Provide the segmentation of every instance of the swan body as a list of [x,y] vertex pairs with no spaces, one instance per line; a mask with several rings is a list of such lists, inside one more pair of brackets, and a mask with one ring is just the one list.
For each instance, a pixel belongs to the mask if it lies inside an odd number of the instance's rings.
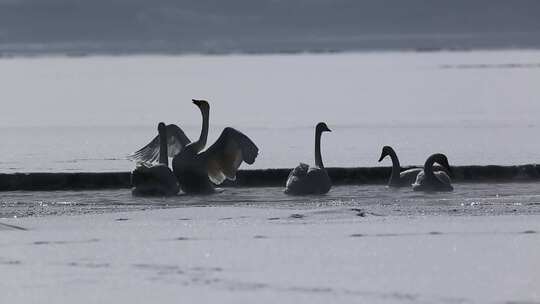
[[[400,172],[399,177],[399,185],[396,187],[410,187],[416,180],[418,174],[424,170],[421,168],[412,168],[404,171]],[[394,186],[389,184],[390,188]]]
[[232,128],[228,127],[222,131],[220,136],[214,144],[204,151],[199,154],[200,148],[196,142],[189,145],[173,159],[173,172],[177,176],[182,190],[187,193],[214,193],[214,185],[218,185],[227,179],[232,180],[236,180],[236,172],[242,162],[253,164],[258,154],[258,148],[246,135]]
[[189,144],[173,158],[172,168],[174,173],[178,179],[182,190],[187,193],[200,193],[202,194],[215,192],[214,184],[218,185],[227,179],[232,180],[236,180],[236,172],[242,162],[253,164],[258,154],[258,148],[246,135],[232,128],[228,127],[223,130],[220,136],[212,146],[203,151],[207,141],[209,121],[209,105],[207,101],[201,100],[193,100],[194,104],[199,107],[203,120],[202,128],[199,140]]
[[325,123],[322,122],[317,124],[315,135],[315,166],[311,167],[305,163],[301,163],[291,171],[287,179],[285,191],[286,194],[294,195],[325,194],[331,189],[331,181],[323,164],[320,149],[320,144],[321,134],[326,131],[330,132],[330,130]]
[[449,172],[451,172],[447,157],[441,153],[432,155],[425,161],[424,169],[418,174],[415,182],[412,186],[414,191],[435,192],[448,192],[453,191],[453,187],[451,184],[451,179],[445,171],[434,171],[433,168],[435,163],[439,164],[445,169]]
[[132,173],[131,178],[134,188],[132,191],[132,195],[143,196],[169,196],[176,195],[179,190],[179,185],[176,177],[168,166],[167,149],[167,128],[164,123],[159,123],[158,128],[158,143],[160,146],[159,164],[152,166],[143,163],[136,168]]
[[392,169],[390,178],[388,184],[389,187],[407,187],[414,183],[418,174],[423,170],[420,168],[413,168],[400,172],[401,168],[399,160],[393,148],[389,146],[384,146],[380,157],[378,162],[381,162],[386,156],[390,156],[392,163]]
[[197,157],[198,153],[194,146],[188,146],[173,159],[172,165],[175,175],[178,179],[183,192],[188,193],[214,193],[214,187],[210,180],[206,169],[202,160]]
[[285,193],[287,194],[294,195],[323,194],[327,193],[331,188],[331,181],[325,169],[317,167],[311,167],[304,163],[300,163],[297,167],[292,170],[287,179]]

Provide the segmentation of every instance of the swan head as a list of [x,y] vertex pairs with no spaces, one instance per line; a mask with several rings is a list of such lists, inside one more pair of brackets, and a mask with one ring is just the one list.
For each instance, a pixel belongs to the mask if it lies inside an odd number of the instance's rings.
[[431,156],[431,157],[434,161],[436,163],[440,165],[448,171],[448,173],[452,173],[452,171],[447,158],[444,154],[440,153],[438,153]]
[[321,133],[324,132],[331,132],[331,131],[326,124],[327,123],[321,122],[319,122],[316,126],[316,131]]
[[206,100],[202,100],[192,99],[193,104],[194,104],[202,110],[200,111],[208,111],[210,107],[208,102]]
[[386,156],[390,155],[393,150],[390,146],[384,146],[382,150],[381,156],[380,157],[378,161],[379,162],[381,162]]
[[166,131],[166,127],[165,123],[161,122],[158,125],[158,132],[162,132]]

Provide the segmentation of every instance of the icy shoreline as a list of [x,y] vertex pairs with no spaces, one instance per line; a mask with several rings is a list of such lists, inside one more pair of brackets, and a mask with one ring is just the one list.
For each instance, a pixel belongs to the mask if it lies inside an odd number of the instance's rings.
[[485,303],[534,302],[540,300],[538,263],[540,216],[377,216],[349,208],[322,208],[309,210],[227,207],[192,207],[186,208],[82,216],[3,219],[2,223],[19,227],[26,230],[0,226],[1,240],[0,268],[4,278],[0,283],[3,300],[7,303],[105,303],[171,303],[182,299],[191,302],[256,303],[317,303],[363,301],[374,303]]

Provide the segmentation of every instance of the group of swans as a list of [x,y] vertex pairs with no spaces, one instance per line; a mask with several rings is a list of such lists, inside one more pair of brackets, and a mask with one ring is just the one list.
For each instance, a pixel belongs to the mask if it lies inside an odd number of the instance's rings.
[[[163,196],[176,195],[181,188],[184,193],[201,193],[206,194],[215,192],[215,187],[228,179],[235,180],[237,171],[242,162],[252,165],[258,154],[258,148],[246,135],[230,127],[225,128],[216,142],[205,150],[208,135],[210,106],[206,100],[193,100],[194,104],[200,109],[202,117],[202,129],[198,140],[192,143],[179,126],[172,124],[166,125],[160,121],[158,128],[158,135],[153,140],[129,157],[141,164],[132,172],[133,195],[159,195]],[[452,191],[453,187],[447,173],[451,171],[447,158],[442,154],[433,154],[426,161],[424,168],[414,168],[400,172],[401,168],[395,151],[390,146],[384,146],[379,162],[389,155],[393,164],[388,187],[412,186],[414,191]],[[321,153],[321,136],[323,132],[331,132],[325,122],[319,122],[315,128],[315,167],[302,163],[291,171],[287,179],[284,193],[292,195],[325,194],[331,189],[332,183],[323,163]],[[172,171],[168,166],[168,157],[172,157]],[[154,166],[148,165],[158,161],[160,163]]]
[[[389,187],[411,187],[415,191],[435,192],[454,191],[448,174],[451,170],[447,157],[441,153],[433,154],[427,159],[423,168],[414,168],[406,170],[402,172],[397,155],[391,146],[384,146],[379,161],[380,163],[387,155],[391,158],[393,163],[391,175],[388,184]],[[322,162],[321,149],[321,137],[322,133],[331,131],[323,121],[316,125],[315,132],[315,166],[311,168],[308,164],[301,163],[291,171],[287,179],[285,193],[293,195],[320,194],[326,194],[331,188],[331,180]]]
[[[258,154],[258,148],[246,135],[230,127],[225,128],[216,142],[205,150],[208,135],[209,123],[209,114],[210,106],[206,100],[193,100],[194,104],[200,109],[202,116],[202,129],[198,140],[192,143],[179,126],[173,125],[166,126],[160,123],[166,134],[159,135],[148,144],[129,157],[143,164],[155,162],[158,158],[172,156],[172,173],[177,181],[180,189],[186,193],[201,193],[206,194],[215,192],[214,185],[219,185],[227,179],[235,180],[237,170],[242,162],[253,164]],[[132,174],[134,188],[134,194],[140,194],[139,188],[145,189],[142,194],[148,194],[148,188],[153,188],[155,184],[151,181],[157,180],[158,174],[153,174],[147,166],[143,165],[137,167]],[[173,195],[179,192],[177,188],[171,186],[165,194]],[[137,179],[141,174],[147,178]]]
[[380,163],[386,156],[390,156],[392,163],[392,169],[390,178],[388,184],[389,187],[407,187],[412,186],[413,191],[422,191],[431,192],[436,191],[438,192],[453,191],[453,187],[451,184],[451,180],[448,174],[451,170],[447,157],[444,154],[438,153],[431,155],[426,161],[423,168],[413,168],[401,172],[399,160],[396,153],[392,147],[388,146],[384,146],[379,161]]

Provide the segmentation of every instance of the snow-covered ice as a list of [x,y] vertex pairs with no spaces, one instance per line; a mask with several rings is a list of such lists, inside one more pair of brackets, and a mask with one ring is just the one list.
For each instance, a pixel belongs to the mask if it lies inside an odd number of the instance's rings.
[[185,208],[113,213],[99,215],[3,219],[0,228],[0,269],[3,278],[0,282],[3,303],[206,303],[210,302],[233,303],[474,303],[535,303],[539,301],[540,272],[538,256],[540,252],[540,219],[538,215],[514,216],[378,216],[349,208],[289,209],[233,207],[190,207]]

